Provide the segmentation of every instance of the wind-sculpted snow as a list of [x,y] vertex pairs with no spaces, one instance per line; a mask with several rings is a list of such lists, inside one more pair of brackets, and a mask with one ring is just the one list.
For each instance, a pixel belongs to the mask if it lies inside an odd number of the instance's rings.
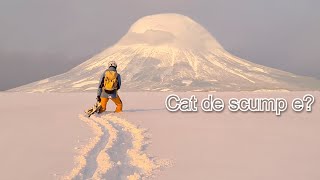
[[71,172],[61,179],[92,179],[96,180],[103,179],[131,179],[129,180],[141,179],[153,176],[160,168],[168,165],[168,161],[158,160],[152,158],[143,151],[143,148],[146,144],[145,130],[139,128],[133,124],[121,118],[111,115],[107,115],[99,117],[95,116],[88,118],[81,115],[80,119],[87,123],[95,133],[96,136],[84,147],[80,149],[79,156],[75,158],[75,166]]
[[43,92],[77,92],[95,91],[98,85],[98,81],[101,75],[106,68],[109,61],[114,60],[118,63],[118,72],[122,75],[123,85],[122,90],[129,91],[251,91],[263,89],[276,90],[280,89],[291,90],[320,90],[320,81],[313,78],[299,76],[294,74],[256,64],[232,55],[226,51],[214,37],[202,26],[188,17],[177,14],[160,14],[144,17],[133,24],[126,35],[121,38],[119,42],[83,63],[67,72],[61,75],[56,76],[37,82],[14,89],[12,91]]

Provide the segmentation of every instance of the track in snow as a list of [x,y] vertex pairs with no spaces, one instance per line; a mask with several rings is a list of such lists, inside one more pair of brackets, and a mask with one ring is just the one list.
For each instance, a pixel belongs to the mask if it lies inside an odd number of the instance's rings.
[[152,176],[155,170],[159,169],[162,166],[143,152],[143,148],[146,144],[145,139],[145,130],[141,129],[127,121],[113,115],[98,116],[92,116],[90,119],[80,115],[80,119],[87,123],[93,129],[96,136],[84,147],[80,151],[79,155],[76,159],[76,165],[69,175],[62,178],[63,179],[121,179],[140,179]]

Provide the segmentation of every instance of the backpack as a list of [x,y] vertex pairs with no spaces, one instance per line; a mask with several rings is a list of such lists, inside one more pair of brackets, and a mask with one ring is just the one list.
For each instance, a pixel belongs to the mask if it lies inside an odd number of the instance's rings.
[[104,79],[104,89],[108,91],[112,91],[117,89],[118,83],[117,79],[118,73],[115,71],[106,71]]

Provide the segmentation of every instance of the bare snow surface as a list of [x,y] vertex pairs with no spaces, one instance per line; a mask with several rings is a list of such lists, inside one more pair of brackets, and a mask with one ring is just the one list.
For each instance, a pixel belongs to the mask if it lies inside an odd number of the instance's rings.
[[3,171],[0,176],[1,179],[111,179],[133,179],[152,178],[160,169],[169,165],[170,161],[159,159],[152,157],[143,151],[148,144],[146,130],[138,127],[123,118],[113,115],[106,114],[93,116],[89,119],[83,115],[83,110],[90,104],[89,97],[94,100],[95,94],[36,94],[14,93],[1,93],[0,98],[1,102],[7,102],[1,104],[0,109],[4,114],[0,129],[2,146],[0,153],[1,162],[0,167]]
[[91,131],[86,124],[79,120],[78,115],[86,105],[89,99],[85,97],[80,97],[76,94],[46,94],[6,93],[0,92],[0,111],[2,115],[0,119],[0,140],[1,144],[0,153],[0,179],[7,180],[19,180],[23,179],[34,180],[56,179],[67,171],[73,167],[73,158],[76,154],[76,149],[88,143],[89,138],[92,137]]
[[[1,179],[30,179],[34,180],[57,179],[162,179],[170,180],[181,179],[202,179],[247,180],[266,179],[281,180],[285,179],[296,180],[306,179],[311,180],[318,180],[320,176],[318,168],[320,164],[320,143],[319,122],[320,110],[319,103],[315,103],[312,113],[295,113],[289,110],[280,117],[276,117],[273,113],[231,113],[226,110],[220,113],[205,113],[200,111],[195,113],[170,113],[165,109],[164,101],[169,93],[165,92],[147,92],[143,93],[120,93],[124,104],[124,112],[120,114],[109,113],[115,108],[111,103],[107,106],[108,113],[87,118],[82,115],[83,110],[94,102],[95,94],[91,93],[32,94],[20,93],[0,93],[0,111],[2,115],[0,127],[0,138],[1,142],[0,157]],[[215,96],[226,100],[232,97],[238,98],[245,97],[285,97],[289,102],[296,97],[302,97],[306,92],[250,92],[231,93],[214,93]],[[200,100],[208,94],[200,92],[195,94]],[[320,92],[307,92],[314,95],[316,99],[320,98]],[[192,93],[177,93],[182,97],[190,97]]]

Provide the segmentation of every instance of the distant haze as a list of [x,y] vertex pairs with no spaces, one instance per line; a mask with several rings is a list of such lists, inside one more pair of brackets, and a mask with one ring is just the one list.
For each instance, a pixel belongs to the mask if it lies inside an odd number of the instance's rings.
[[123,1],[109,0],[86,1],[82,0],[57,1],[39,0],[30,0],[26,1],[20,0],[11,1],[7,0],[0,0],[0,90],[8,89],[64,72],[106,48],[111,46],[121,38],[135,21],[144,16],[152,14],[170,12],[183,14],[190,17],[205,27],[222,45],[228,51],[238,56],[253,62],[299,74],[320,78],[320,47],[318,43],[320,39],[320,19],[320,1],[308,0],[296,2],[285,0],[280,1],[272,0],[257,1],[253,0],[213,0],[207,1],[167,0],[127,0]]

